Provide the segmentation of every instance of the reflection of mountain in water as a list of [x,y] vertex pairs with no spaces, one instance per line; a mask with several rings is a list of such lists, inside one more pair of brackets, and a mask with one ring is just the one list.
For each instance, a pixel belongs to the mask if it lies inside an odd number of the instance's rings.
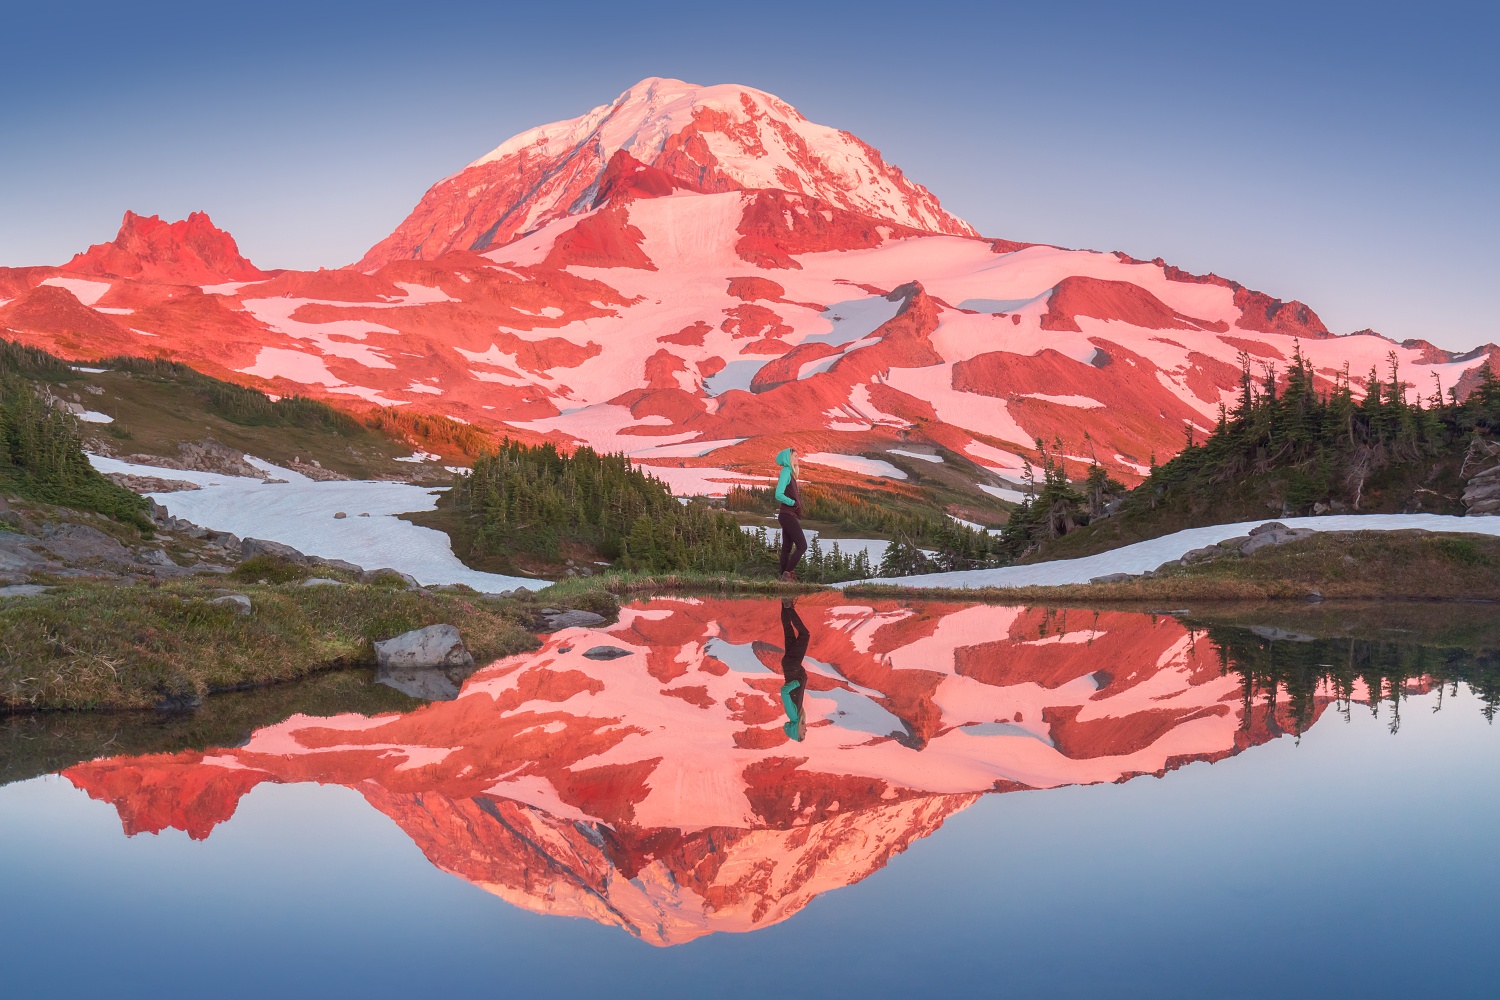
[[[716,930],[755,930],[791,916],[821,892],[860,881],[985,792],[1114,781],[1226,756],[1281,731],[1246,695],[1239,677],[1223,672],[1217,648],[1173,619],[1121,612],[1052,613],[981,605],[862,603],[828,593],[797,604],[809,629],[804,740],[793,743],[784,727],[779,609],[773,602],[663,598],[630,606],[606,635],[582,629],[556,633],[536,652],[500,661],[469,678],[459,698],[400,714],[291,719],[259,730],[241,748],[95,761],[64,772],[75,785],[117,807],[128,834],[177,827],[200,839],[233,814],[240,797],[261,781],[338,783],[353,788],[402,827],[434,864],[527,909],[613,923],[655,944],[676,944]],[[583,655],[604,640],[635,655],[601,663]]]

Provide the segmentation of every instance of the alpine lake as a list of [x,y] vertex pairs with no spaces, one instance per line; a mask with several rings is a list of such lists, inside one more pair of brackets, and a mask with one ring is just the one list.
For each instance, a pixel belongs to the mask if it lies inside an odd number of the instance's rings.
[[483,665],[467,676],[395,677],[343,670],[290,685],[215,696],[190,713],[18,715],[0,720],[0,957],[7,997],[421,997],[446,996],[771,997],[1488,997],[1500,994],[1492,948],[1500,909],[1500,617],[1489,604],[1276,605],[1147,611],[862,599],[828,592],[781,600],[663,595],[626,604],[617,624],[544,635],[539,650]]

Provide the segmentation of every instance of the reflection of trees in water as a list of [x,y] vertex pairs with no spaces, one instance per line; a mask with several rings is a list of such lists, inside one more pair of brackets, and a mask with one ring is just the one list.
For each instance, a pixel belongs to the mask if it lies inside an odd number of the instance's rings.
[[[1456,697],[1461,682],[1483,701],[1483,716],[1492,723],[1500,706],[1500,649],[1431,645],[1390,639],[1316,638],[1267,628],[1256,630],[1238,627],[1208,626],[1206,636],[1217,649],[1223,669],[1241,675],[1244,704],[1243,718],[1246,729],[1262,716],[1269,727],[1283,726],[1298,736],[1314,722],[1320,702],[1332,701],[1347,720],[1356,695],[1366,691],[1370,710],[1377,718],[1383,704],[1389,705],[1391,733],[1399,730],[1401,703],[1409,694],[1437,690],[1439,711],[1445,687]],[[1257,713],[1256,698],[1266,699]]]

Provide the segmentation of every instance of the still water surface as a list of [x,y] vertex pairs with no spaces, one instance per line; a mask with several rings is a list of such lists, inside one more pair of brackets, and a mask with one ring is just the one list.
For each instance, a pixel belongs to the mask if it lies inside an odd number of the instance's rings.
[[[193,718],[15,720],[0,743],[0,951],[10,996],[415,996],[458,990],[484,995],[739,996],[898,996],[960,991],[983,996],[1494,996],[1489,954],[1500,911],[1500,738],[1490,721],[1500,694],[1499,626],[1484,609],[1303,609],[1295,620],[1253,612],[1216,618],[810,597],[797,602],[667,598],[627,606],[617,626],[547,636],[543,648],[476,671],[452,700],[424,703],[353,674],[213,701]],[[614,660],[584,656],[602,645],[627,652]]]

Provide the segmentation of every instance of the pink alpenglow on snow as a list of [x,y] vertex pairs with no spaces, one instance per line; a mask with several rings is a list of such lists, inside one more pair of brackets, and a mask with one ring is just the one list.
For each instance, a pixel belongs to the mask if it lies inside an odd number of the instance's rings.
[[1407,383],[1468,392],[1495,346],[1459,354],[1367,332],[1335,337],[1309,307],[1153,260],[981,237],[857,137],[807,121],[782,100],[752,88],[648,79],[584,116],[523,132],[432,188],[406,221],[352,269],[264,272],[240,257],[232,239],[201,214],[177,224],[128,216],[118,236],[60,268],[0,268],[0,323],[11,337],[78,360],[149,351],[281,395],[305,393],[357,411],[374,404],[451,417],[519,440],[624,452],[691,490],[720,489],[726,476],[759,476],[788,442],[804,454],[846,456],[836,465],[808,463],[809,475],[834,483],[901,472],[849,462],[847,456],[941,452],[975,487],[975,500],[1011,490],[1039,439],[1063,441],[1063,454],[1096,454],[1121,481],[1138,482],[1153,453],[1163,462],[1182,446],[1184,425],[1210,428],[1234,395],[1242,361],[1284,367],[1299,347],[1326,386],[1348,366],[1356,389],[1393,354]]

